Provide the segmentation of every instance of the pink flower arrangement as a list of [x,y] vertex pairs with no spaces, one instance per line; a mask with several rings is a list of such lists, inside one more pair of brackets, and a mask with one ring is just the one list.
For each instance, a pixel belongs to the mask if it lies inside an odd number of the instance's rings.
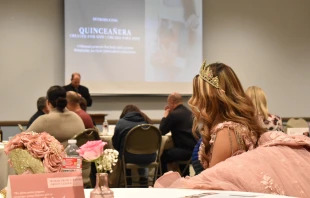
[[5,147],[5,153],[8,155],[12,150],[17,149],[23,149],[28,151],[31,155],[33,157],[42,161],[46,173],[50,173],[59,172],[62,170],[62,162],[64,155],[64,149],[60,142],[53,137],[49,134],[45,132],[40,133],[30,132],[23,132],[18,134],[11,139]]
[[81,146],[79,150],[77,151],[82,158],[86,161],[91,162],[95,162],[96,168],[98,173],[101,172],[112,172],[112,168],[116,163],[118,159],[118,151],[117,151],[113,149],[105,149],[104,151],[104,147],[107,143],[100,140],[96,140],[98,141],[89,141],[85,144]]
[[78,151],[79,155],[85,159],[83,160],[89,161],[93,161],[99,158],[99,157],[103,155],[104,146],[108,143],[104,142],[103,142],[100,140],[96,141],[88,141],[86,144],[82,145]]

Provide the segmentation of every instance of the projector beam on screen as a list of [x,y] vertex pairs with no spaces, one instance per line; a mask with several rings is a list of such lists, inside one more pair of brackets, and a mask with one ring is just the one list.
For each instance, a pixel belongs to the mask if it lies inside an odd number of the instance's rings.
[[70,83],[71,74],[78,71],[81,75],[81,83],[89,88],[90,94],[95,95],[166,95],[176,91],[182,94],[192,94],[192,79],[198,73],[202,60],[202,0],[161,0],[157,1],[151,0],[121,0],[117,1],[107,0],[65,0],[65,82]]

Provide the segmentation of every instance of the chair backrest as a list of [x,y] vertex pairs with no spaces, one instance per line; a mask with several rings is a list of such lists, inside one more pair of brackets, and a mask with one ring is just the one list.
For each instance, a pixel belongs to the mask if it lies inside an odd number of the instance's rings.
[[[72,138],[77,140],[76,146],[80,147],[88,141],[99,140],[101,140],[99,134],[97,130],[93,128],[89,128],[91,129],[86,129],[82,132],[74,136],[74,137]],[[91,163],[89,162],[83,161],[82,164],[82,170],[83,182],[85,187],[91,186],[90,176],[91,170]]]
[[21,132],[24,132],[25,131],[22,125],[20,124],[18,124],[18,127]]
[[124,151],[134,154],[150,154],[158,152],[159,153],[160,148],[162,139],[160,130],[159,129],[152,125],[148,124],[143,124],[135,127],[131,129],[128,133],[125,138],[124,147]]
[[86,143],[87,141],[100,140],[101,140],[98,132],[95,128],[89,128],[91,129],[86,129],[82,132],[74,136],[73,139],[76,139],[77,141],[76,145],[79,147]]
[[307,121],[302,118],[290,118],[286,124],[286,127],[289,128],[308,128],[308,124]]

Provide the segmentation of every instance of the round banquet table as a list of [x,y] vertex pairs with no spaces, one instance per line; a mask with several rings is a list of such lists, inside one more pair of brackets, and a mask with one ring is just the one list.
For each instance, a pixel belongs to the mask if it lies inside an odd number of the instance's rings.
[[[126,198],[130,197],[135,198],[188,198],[283,198],[287,196],[272,195],[270,194],[263,194],[246,192],[228,191],[224,191],[202,190],[182,189],[156,188],[113,188],[114,194],[114,198]],[[90,198],[90,193],[92,189],[84,189],[85,198]]]

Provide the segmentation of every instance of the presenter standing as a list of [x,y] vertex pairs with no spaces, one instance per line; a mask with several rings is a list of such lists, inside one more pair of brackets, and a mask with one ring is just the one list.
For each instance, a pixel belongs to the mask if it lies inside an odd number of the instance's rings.
[[81,75],[78,73],[73,73],[71,76],[71,83],[63,87],[67,91],[74,91],[78,93],[84,98],[85,98],[87,102],[87,106],[90,107],[92,104],[92,100],[87,87],[80,85],[80,83]]

